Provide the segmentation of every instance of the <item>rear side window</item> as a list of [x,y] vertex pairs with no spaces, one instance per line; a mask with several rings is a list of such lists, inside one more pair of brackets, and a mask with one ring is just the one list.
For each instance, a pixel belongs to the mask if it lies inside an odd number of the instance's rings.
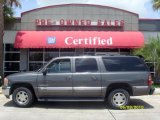
[[96,59],[92,58],[79,58],[75,60],[75,68],[76,72],[97,72],[98,71],[98,67],[97,64]]
[[101,59],[103,60],[106,70],[109,71],[116,71],[114,72],[119,71],[147,71],[146,65],[139,59],[135,57],[136,58],[132,57],[119,57],[115,58],[117,57],[109,58],[105,58],[105,57]]

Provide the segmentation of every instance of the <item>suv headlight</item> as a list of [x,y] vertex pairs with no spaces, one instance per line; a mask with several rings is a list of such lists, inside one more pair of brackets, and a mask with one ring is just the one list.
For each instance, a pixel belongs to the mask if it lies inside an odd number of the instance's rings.
[[4,86],[8,86],[8,84],[9,80],[6,78],[4,78]]

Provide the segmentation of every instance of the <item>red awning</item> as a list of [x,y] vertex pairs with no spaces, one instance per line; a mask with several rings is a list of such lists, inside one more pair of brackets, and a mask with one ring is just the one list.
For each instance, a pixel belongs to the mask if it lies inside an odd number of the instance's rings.
[[14,47],[15,45],[15,48],[139,48],[143,46],[144,44],[144,38],[142,33],[140,32],[108,32],[88,31],[19,31],[16,36]]

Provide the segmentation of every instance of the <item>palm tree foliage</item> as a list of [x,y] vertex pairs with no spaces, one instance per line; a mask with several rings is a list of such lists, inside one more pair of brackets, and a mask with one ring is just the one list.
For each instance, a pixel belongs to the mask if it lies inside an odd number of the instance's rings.
[[8,6],[12,6],[10,7],[14,6],[17,7],[21,7],[21,5],[19,1],[20,0],[0,0],[0,3],[4,5],[4,4]]
[[17,7],[21,7],[19,0],[0,0],[0,75],[2,78],[3,80],[3,35],[4,31],[3,33],[4,29],[3,31],[4,27],[4,23],[11,21],[13,21],[13,11],[12,7],[14,6]]
[[160,8],[160,0],[152,0],[153,6],[154,11],[155,10],[159,10]]
[[3,11],[4,21],[4,25],[8,23],[10,23],[14,22],[14,18],[13,15],[14,13],[12,8],[7,6],[3,6]]
[[14,12],[12,7],[14,6],[17,7],[21,7],[21,6],[18,0],[0,0],[1,4],[2,2],[3,7],[3,11],[4,21],[4,25],[10,23],[14,22],[14,16],[13,18]]
[[149,43],[144,46],[144,47],[139,49],[135,49],[133,53],[134,53],[134,55],[142,56],[145,60],[151,62],[156,63],[154,67],[155,67],[156,75],[155,77],[158,77],[160,74],[160,37],[158,34],[158,36],[154,38],[150,38]]

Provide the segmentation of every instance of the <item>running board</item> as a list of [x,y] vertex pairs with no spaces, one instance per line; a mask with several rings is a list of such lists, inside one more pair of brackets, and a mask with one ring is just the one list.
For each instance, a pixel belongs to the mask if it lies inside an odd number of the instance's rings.
[[40,98],[42,99],[38,99],[38,101],[58,101],[63,102],[67,101],[76,102],[84,102],[82,101],[86,102],[90,101],[97,102],[101,102],[105,100],[103,99],[52,99],[44,98]]

